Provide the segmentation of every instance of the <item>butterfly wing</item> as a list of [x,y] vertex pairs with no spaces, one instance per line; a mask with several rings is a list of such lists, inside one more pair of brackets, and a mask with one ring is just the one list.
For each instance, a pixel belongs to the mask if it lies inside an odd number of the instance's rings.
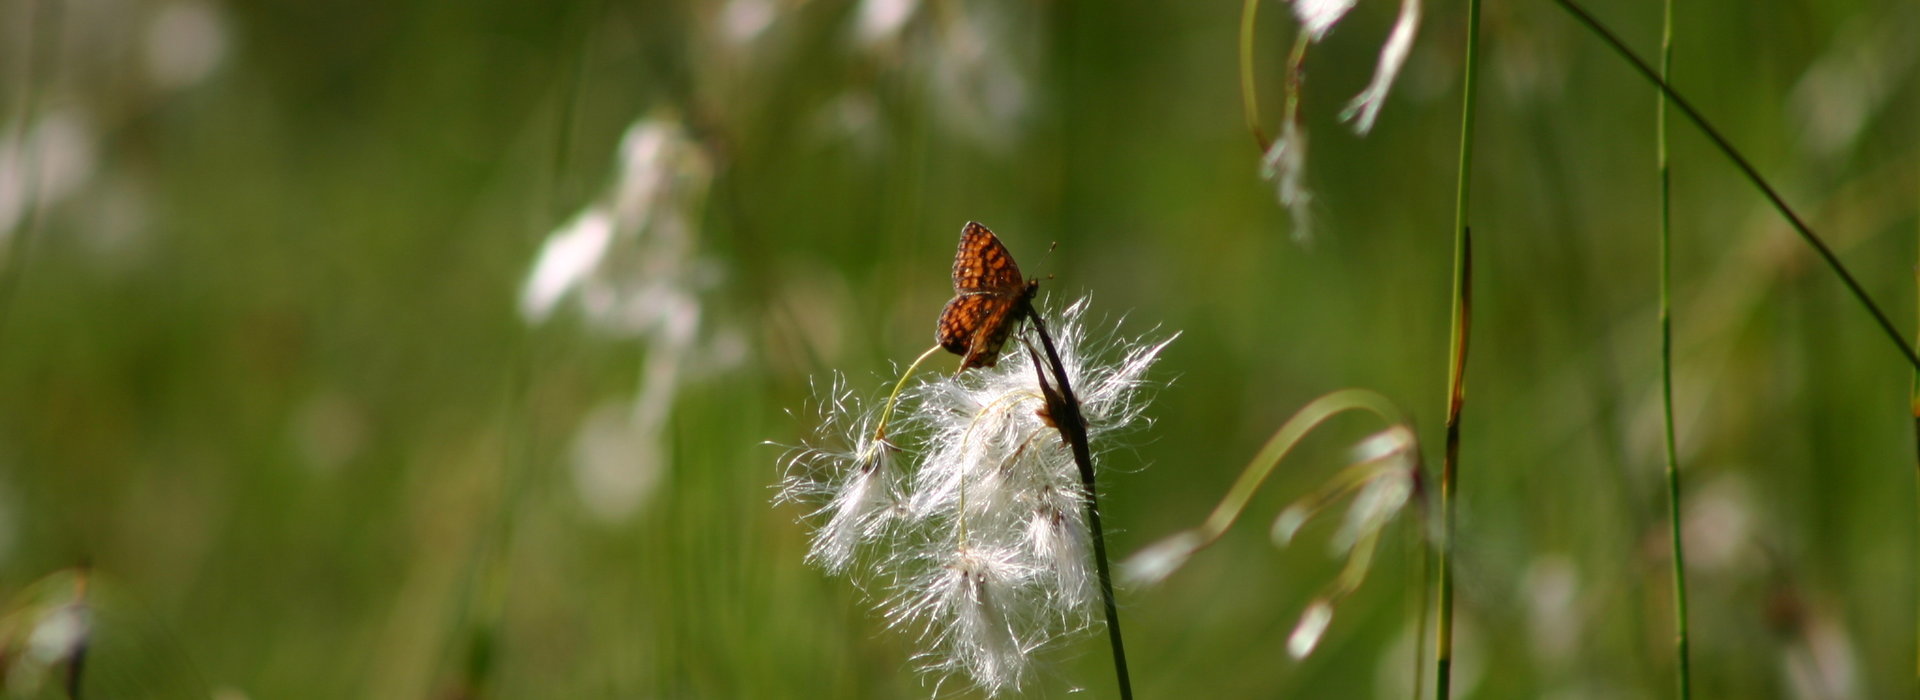
[[1019,298],[996,298],[994,307],[989,310],[989,315],[978,332],[973,335],[971,345],[964,354],[961,369],[994,366],[1008,337],[1018,320],[1013,314]]
[[986,227],[976,222],[968,222],[964,228],[952,268],[952,280],[956,294],[978,293],[983,292],[1007,296],[1017,294],[1024,279],[1012,256],[992,232]]
[[961,369],[993,366],[1008,336],[1024,315],[1027,301],[1037,288],[1037,283],[1026,282],[1011,255],[990,230],[976,222],[969,222],[964,228],[953,266],[952,279],[956,296],[948,302],[938,321],[935,338],[945,350],[963,357]]
[[[1037,281],[1027,283],[1012,295],[963,295],[949,302],[949,310],[959,307],[955,314],[956,319],[964,315],[977,315],[977,320],[966,334],[947,335],[947,314],[943,313],[940,339],[944,349],[963,356],[961,370],[978,367],[991,367],[995,365],[1005,343],[1030,309],[1028,305],[1038,286]],[[966,301],[974,299],[989,300],[984,302]]]
[[948,302],[939,317],[936,338],[940,345],[949,352],[959,355],[968,355],[981,328],[995,313],[995,305],[1003,302],[990,294],[982,293],[962,293]]

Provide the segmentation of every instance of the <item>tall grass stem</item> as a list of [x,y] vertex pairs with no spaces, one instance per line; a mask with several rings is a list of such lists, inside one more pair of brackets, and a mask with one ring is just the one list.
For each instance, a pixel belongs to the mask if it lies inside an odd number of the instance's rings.
[[1462,92],[1462,119],[1454,228],[1455,235],[1451,313],[1450,352],[1444,451],[1440,482],[1440,520],[1438,580],[1438,613],[1435,655],[1436,699],[1449,699],[1453,652],[1452,645],[1454,609],[1453,556],[1456,545],[1456,484],[1470,317],[1471,235],[1467,223],[1469,207],[1479,54],[1480,0],[1468,0],[1466,52]]
[[[1659,300],[1661,392],[1673,593],[1675,610],[1675,653],[1677,697],[1687,700],[1691,697],[1689,616],[1681,517],[1681,493],[1675,421],[1673,412],[1671,286],[1671,178],[1668,143],[1668,125],[1666,99],[1658,99],[1656,107],[1656,141],[1659,190]],[[1671,71],[1673,22],[1673,0],[1664,0],[1663,5],[1663,22],[1660,72],[1663,81],[1670,81]]]
[[1554,0],[1565,10],[1630,64],[1647,80],[1657,86],[1669,101],[1714,143],[1764,196],[1804,241],[1816,251],[1825,263],[1844,284],[1916,370],[1920,370],[1920,356],[1879,306],[1841,262],[1833,251],[1787,203],[1757,170],[1702,114],[1647,63],[1632,51],[1613,33],[1578,4],[1570,0]]

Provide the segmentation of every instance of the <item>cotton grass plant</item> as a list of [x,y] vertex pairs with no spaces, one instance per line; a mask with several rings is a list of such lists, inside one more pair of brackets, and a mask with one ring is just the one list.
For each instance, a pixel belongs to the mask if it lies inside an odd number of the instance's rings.
[[1036,310],[1033,328],[992,367],[915,379],[914,371],[939,348],[931,349],[910,365],[883,400],[864,399],[837,376],[815,396],[819,421],[809,441],[786,452],[778,500],[812,505],[809,561],[832,574],[845,575],[870,594],[889,625],[916,639],[918,667],[938,678],[935,692],[949,678],[961,677],[990,695],[1019,689],[1033,672],[1039,651],[1093,626],[1097,603],[1107,602],[1109,633],[1116,633],[1093,492],[1084,468],[1094,446],[1105,452],[1122,436],[1152,423],[1146,412],[1152,385],[1145,377],[1173,336],[1127,336],[1112,325],[1088,323],[1084,298],[1061,311],[1049,336]]
[[1373,391],[1350,389],[1327,394],[1307,404],[1281,426],[1248,464],[1222,500],[1200,526],[1171,535],[1140,551],[1123,564],[1124,577],[1140,585],[1156,585],[1182,568],[1195,555],[1214,544],[1240,520],[1255,495],[1277,467],[1309,434],[1338,414],[1353,411],[1370,412],[1387,426],[1353,445],[1348,463],[1316,489],[1290,503],[1275,516],[1270,528],[1272,542],[1281,548],[1291,545],[1304,524],[1343,500],[1350,504],[1340,526],[1328,543],[1331,553],[1346,560],[1340,572],[1304,608],[1287,642],[1288,653],[1298,660],[1312,653],[1332,622],[1337,604],[1365,582],[1383,534],[1421,491],[1420,454],[1417,436],[1390,401]]
[[[1284,102],[1279,138],[1269,141],[1260,126],[1257,91],[1253,74],[1253,38],[1259,0],[1244,0],[1240,29],[1240,67],[1243,108],[1247,124],[1262,152],[1261,176],[1274,183],[1279,201],[1292,215],[1294,239],[1304,242],[1311,238],[1313,193],[1306,183],[1308,136],[1300,111],[1308,49],[1326,38],[1356,4],[1356,0],[1291,0],[1290,4],[1300,28],[1286,66]],[[1373,75],[1367,86],[1344,106],[1338,118],[1349,123],[1356,134],[1364,136],[1371,131],[1409,54],[1420,24],[1421,0],[1402,0],[1393,28],[1381,46]]]

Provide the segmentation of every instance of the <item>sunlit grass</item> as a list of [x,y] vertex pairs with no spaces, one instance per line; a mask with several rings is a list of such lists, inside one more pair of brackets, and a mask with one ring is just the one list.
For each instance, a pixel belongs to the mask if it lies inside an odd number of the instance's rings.
[[[1315,234],[1304,248],[1240,121],[1281,112],[1298,26],[1274,3],[1242,31],[1240,6],[1039,6],[888,1],[611,3],[563,11],[506,4],[83,5],[26,0],[0,10],[0,197],[4,298],[0,350],[0,591],[22,617],[84,569],[98,637],[84,668],[98,698],[154,686],[198,697],[430,697],[477,677],[494,697],[913,697],[927,694],[910,638],[890,633],[865,592],[809,566],[805,507],[772,507],[779,449],[805,438],[808,380],[835,370],[879,392],[929,340],[948,285],[954,223],[977,218],[1019,233],[1022,267],[1068,299],[1090,290],[1109,315],[1182,332],[1160,360],[1154,426],[1099,462],[1108,545],[1122,558],[1204,517],[1270,432],[1303,404],[1342,386],[1372,387],[1404,408],[1431,467],[1443,442],[1451,232],[1466,5],[1423,3],[1421,28],[1371,133],[1358,139],[1338,115],[1372,80],[1403,3],[1362,1],[1308,53],[1296,115],[1315,149],[1303,172]],[[1487,6],[1473,183],[1473,378],[1459,474],[1455,691],[1480,697],[1667,694],[1673,689],[1657,293],[1648,83],[1550,4]],[[1678,119],[1671,125],[1673,449],[1688,488],[1677,514],[1688,560],[1693,688],[1700,697],[1768,697],[1839,688],[1865,698],[1899,694],[1914,683],[1913,480],[1901,357],[1880,326],[1712,146]],[[1675,3],[1680,89],[1895,319],[1912,290],[1916,82],[1911,7],[1885,1],[1769,7]],[[1421,545],[1386,537],[1305,658],[1286,660],[1302,616],[1350,563],[1319,550],[1341,527],[1327,518],[1276,550],[1258,528],[1232,532],[1159,587],[1118,589],[1133,680],[1143,697],[1407,696],[1420,639]],[[674,238],[622,222],[623,140],[638,123],[668,123],[687,153]],[[530,318],[528,283],[547,237],[593,211],[612,221],[600,259]],[[1104,638],[1071,637],[1022,687],[1036,697],[1105,692],[1113,671]],[[1326,469],[1278,467],[1249,509],[1274,514],[1326,482]],[[1643,55],[1657,45],[1660,17],[1647,6],[1593,8]],[[1287,464],[1330,465],[1378,426],[1333,425]]]

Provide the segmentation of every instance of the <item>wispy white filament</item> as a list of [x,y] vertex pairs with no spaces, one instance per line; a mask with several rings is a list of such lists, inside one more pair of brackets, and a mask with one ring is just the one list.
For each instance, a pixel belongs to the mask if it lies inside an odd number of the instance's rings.
[[1419,0],[1402,0],[1401,9],[1388,39],[1383,43],[1374,75],[1368,86],[1345,107],[1339,117],[1344,121],[1352,121],[1354,130],[1363,135],[1371,130],[1396,78],[1406,61],[1418,28],[1421,8]]
[[[1293,220],[1293,238],[1303,243],[1311,239],[1313,196],[1305,181],[1307,140],[1305,131],[1293,107],[1299,98],[1296,81],[1289,85],[1289,110],[1279,138],[1272,143],[1264,155],[1262,177],[1274,182],[1280,203],[1288,210]],[[1351,122],[1355,132],[1364,136],[1372,129],[1395,81],[1409,55],[1419,24],[1421,8],[1419,0],[1403,0],[1393,29],[1381,47],[1373,76],[1369,84],[1344,107],[1340,115],[1341,120]],[[1317,44],[1354,8],[1357,0],[1293,0],[1291,4],[1306,39]]]
[[824,536],[816,539],[809,551],[809,558],[831,572],[843,572],[851,562],[859,544],[880,535],[890,516],[894,504],[898,475],[892,457],[892,450],[881,441],[862,441],[854,456],[854,464],[840,492],[834,495],[827,509],[830,517],[823,530]]
[[1032,662],[1029,653],[1041,640],[1024,639],[1021,628],[1030,626],[1020,617],[1029,614],[1031,589],[1038,572],[1021,553],[1013,548],[959,544],[945,557],[934,561],[939,565],[911,582],[904,595],[887,614],[895,625],[917,626],[932,648],[919,656],[927,669],[937,671],[963,671],[990,694],[1018,688]]
[[1274,182],[1280,202],[1291,214],[1293,221],[1293,235],[1296,241],[1305,241],[1312,237],[1312,193],[1305,183],[1307,142],[1304,130],[1298,127],[1296,121],[1291,119],[1283,124],[1280,136],[1269,148],[1263,159],[1263,177]]

